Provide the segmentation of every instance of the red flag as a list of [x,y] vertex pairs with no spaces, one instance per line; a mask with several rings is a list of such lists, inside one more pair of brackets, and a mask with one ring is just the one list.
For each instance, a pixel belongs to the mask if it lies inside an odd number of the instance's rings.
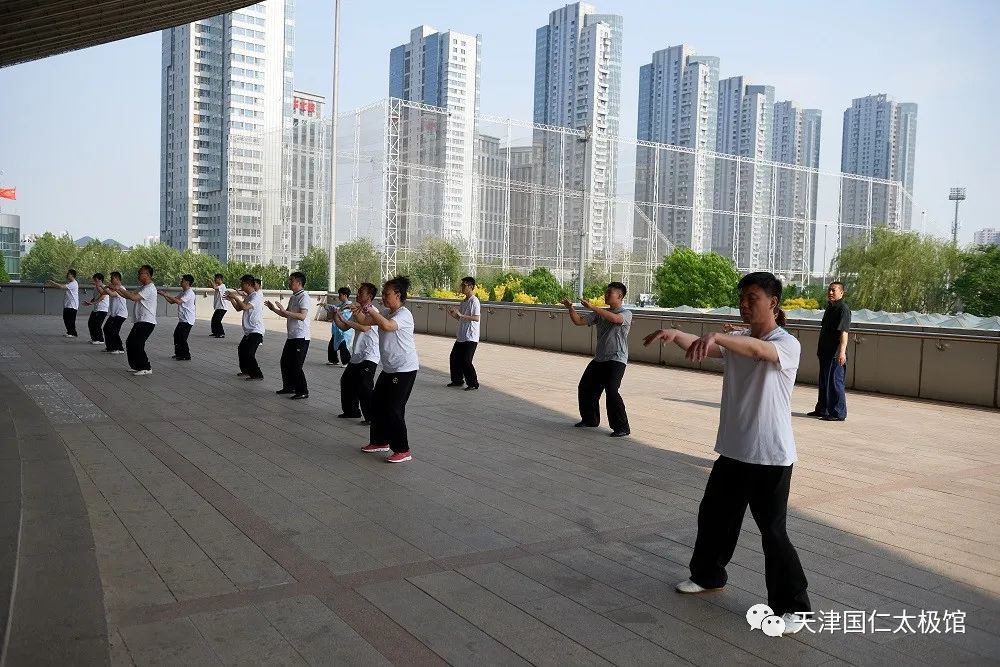
[[0,198],[8,199],[12,200],[16,200],[16,188],[0,188]]

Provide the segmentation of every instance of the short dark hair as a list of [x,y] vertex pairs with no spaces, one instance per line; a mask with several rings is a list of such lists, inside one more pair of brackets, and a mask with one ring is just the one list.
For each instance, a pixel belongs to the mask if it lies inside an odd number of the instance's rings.
[[181,280],[189,283],[189,285],[193,285],[194,283],[194,279],[193,275],[189,274],[185,274],[181,276]]
[[118,271],[112,271],[110,274],[110,279],[113,279],[117,277],[120,281],[122,280],[122,276],[120,272]]
[[613,289],[618,290],[622,299],[624,299],[627,293],[627,288],[624,283],[618,282],[610,282],[608,285],[608,289]]
[[256,280],[252,275],[248,274],[244,274],[240,279],[240,285],[247,284],[255,284]]
[[213,278],[218,279],[223,279],[224,281],[224,275],[220,273],[215,273],[213,277]]
[[364,282],[359,285],[359,289],[358,291],[359,295],[363,292],[367,294],[374,299],[375,296],[377,296],[378,290],[374,284],[366,282]]
[[304,273],[299,271],[289,273],[289,278],[296,280],[300,282],[300,284],[304,286],[306,281],[306,277]]
[[778,303],[775,314],[776,322],[779,326],[785,326],[786,322],[786,316],[780,305],[782,301],[783,286],[780,280],[773,274],[769,272],[753,272],[745,275],[738,283],[737,289],[741,291],[745,288],[753,286],[757,286],[769,296],[776,297]]
[[151,278],[154,274],[154,271],[152,267],[147,264],[143,264],[145,265],[140,266],[138,270],[138,273],[140,273],[144,270],[148,272],[148,273]]
[[461,279],[461,283],[464,285],[468,285],[474,288],[477,284],[475,278],[470,276],[468,276]]
[[352,290],[348,287],[344,286],[345,287],[340,287],[338,290],[338,294],[341,294],[350,297],[352,292],[350,291]]
[[262,284],[262,279],[258,277],[254,277],[254,282],[255,286],[260,287]]
[[72,276],[74,278],[78,277],[77,276],[77,270],[71,268],[67,270],[67,274]]
[[834,281],[830,283],[830,287],[836,286],[840,286],[842,292],[845,291],[845,286],[843,282],[839,281]]
[[405,303],[407,297],[407,293],[410,287],[411,283],[408,277],[404,276],[398,276],[386,281],[383,291],[383,295],[386,289],[392,289],[398,293],[401,302]]
[[93,273],[92,279],[97,280],[103,281],[105,277],[103,273],[98,272],[94,274]]

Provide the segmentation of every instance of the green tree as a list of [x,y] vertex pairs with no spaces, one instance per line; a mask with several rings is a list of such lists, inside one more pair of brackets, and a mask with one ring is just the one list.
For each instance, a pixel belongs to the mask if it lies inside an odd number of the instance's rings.
[[5,284],[10,282],[11,278],[9,274],[6,269],[5,261],[0,258],[0,284]]
[[187,273],[194,277],[194,286],[199,287],[204,287],[211,283],[215,273],[223,273],[223,265],[215,256],[193,252],[187,249],[178,256],[178,271],[180,275]]
[[657,304],[662,307],[674,307],[685,305],[693,307],[710,308],[735,305],[737,285],[741,277],[732,260],[715,253],[700,254],[688,248],[679,248],[665,257],[661,265],[656,268],[653,275]]
[[336,279],[338,286],[349,286],[354,293],[362,282],[369,282],[381,289],[381,258],[372,241],[364,237],[360,237],[351,241],[338,245],[336,251]]
[[144,264],[150,266],[154,269],[153,279],[155,284],[169,286],[178,284],[181,272],[181,252],[163,243],[155,243],[150,245],[135,246],[123,254],[121,272],[125,283],[131,285],[136,284],[138,268]]
[[328,290],[329,256],[326,250],[318,246],[312,246],[308,252],[301,258],[297,270],[305,274],[306,278],[305,288],[310,291],[324,291]]
[[961,265],[961,252],[950,243],[914,233],[893,231],[883,228],[873,229],[871,243],[860,238],[841,248],[834,261],[835,275],[839,275],[846,288],[846,301],[855,309],[863,308],[900,312],[914,311],[947,313],[953,311],[955,304],[954,293],[948,287],[949,281],[958,275]]
[[606,271],[603,263],[591,262],[586,267],[584,274],[584,297],[588,299],[594,299],[604,295],[607,285],[613,280]]
[[265,265],[255,265],[250,268],[249,273],[260,279],[264,289],[275,290],[288,289],[288,277],[290,272],[287,266],[279,266],[272,263]]
[[434,289],[450,289],[458,284],[462,278],[463,266],[461,254],[455,245],[442,239],[428,239],[418,248],[411,267],[412,277],[414,281],[425,294]]
[[570,297],[570,290],[561,284],[547,267],[540,267],[532,270],[521,280],[522,291],[527,294],[536,297],[540,303],[557,304],[561,299]]
[[1000,245],[985,245],[976,247],[961,254],[961,270],[954,283],[954,292],[961,301],[964,311],[982,317],[1000,316]]
[[75,268],[74,261],[79,250],[72,238],[68,235],[57,236],[47,231],[37,240],[32,248],[21,261],[21,281],[40,283],[52,279],[63,282],[67,269]]
[[97,240],[93,240],[85,246],[79,249],[74,260],[76,270],[83,281],[89,280],[94,273],[101,273],[105,275],[106,281],[111,271],[118,270],[121,264],[123,251],[117,246],[104,244]]

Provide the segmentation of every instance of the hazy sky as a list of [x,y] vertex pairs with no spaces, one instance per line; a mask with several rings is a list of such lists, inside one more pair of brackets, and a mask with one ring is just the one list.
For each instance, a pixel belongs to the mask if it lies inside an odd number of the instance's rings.
[[[791,99],[823,111],[822,169],[839,170],[842,115],[852,98],[882,92],[919,106],[913,226],[920,227],[920,209],[927,210],[927,231],[949,235],[952,208],[946,197],[949,186],[966,185],[969,199],[963,204],[961,240],[970,242],[975,229],[1000,226],[1000,133],[996,119],[1000,104],[1000,3],[992,0],[939,0],[701,1],[605,0],[594,3],[600,12],[624,15],[622,134],[635,136],[638,67],[649,61],[652,51],[681,43],[691,44],[698,53],[721,57],[721,77],[745,74],[755,83],[774,85],[777,100]],[[75,236],[114,237],[130,245],[158,232],[161,38],[158,33],[0,70],[0,186],[17,186],[19,201],[0,204],[0,211],[21,214],[23,232],[68,230]],[[559,4],[524,0],[486,3],[455,0],[366,2],[343,0],[341,111],[387,96],[388,50],[408,40],[409,29],[421,24],[483,35],[481,110],[486,113],[531,120],[535,30]],[[328,95],[331,87],[332,1],[298,0],[296,10],[295,87]]]

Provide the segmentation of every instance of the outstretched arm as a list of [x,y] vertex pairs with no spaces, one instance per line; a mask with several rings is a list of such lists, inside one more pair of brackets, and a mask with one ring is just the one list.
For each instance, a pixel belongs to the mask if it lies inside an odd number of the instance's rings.
[[382,331],[390,332],[398,330],[398,325],[396,321],[392,319],[384,317],[375,307],[369,305],[360,311],[367,315],[375,326],[376,326]]
[[567,299],[563,299],[560,303],[566,307],[570,318],[573,323],[578,326],[587,326],[588,322],[577,312],[572,302]]
[[361,332],[368,332],[372,327],[367,323],[369,320],[367,316],[359,310],[354,313],[350,319],[344,319],[339,310],[334,312],[334,321],[337,327],[344,332],[350,329]]
[[123,297],[131,301],[136,302],[142,300],[142,296],[137,292],[132,292],[126,289],[122,286],[109,288],[118,294]]
[[599,307],[592,304],[586,299],[582,299],[580,303],[601,318],[615,325],[620,325],[624,323],[624,317],[620,314],[615,313],[608,309]]

